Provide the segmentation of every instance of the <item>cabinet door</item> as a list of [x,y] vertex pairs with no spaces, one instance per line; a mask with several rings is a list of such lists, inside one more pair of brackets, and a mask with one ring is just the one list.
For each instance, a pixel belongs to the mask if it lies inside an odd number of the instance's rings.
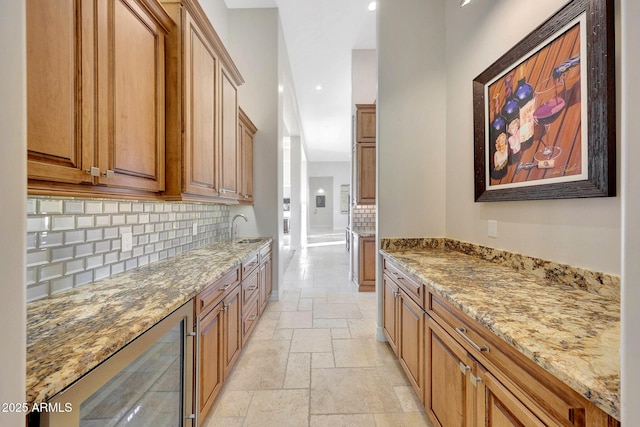
[[184,103],[183,107],[184,121],[183,167],[182,190],[186,193],[213,197],[218,195],[217,167],[218,155],[216,147],[218,125],[217,116],[217,106],[218,89],[217,85],[219,64],[217,55],[198,25],[184,8],[183,29],[183,55]]
[[259,284],[260,292],[259,296],[260,314],[264,311],[268,302],[268,298],[272,291],[272,269],[271,256],[261,263],[259,270]]
[[224,366],[225,378],[227,377],[238,358],[242,347],[242,322],[240,298],[241,298],[241,286],[239,285],[223,300],[224,324]]
[[478,364],[478,376],[480,380],[477,387],[478,396],[477,401],[478,406],[477,415],[477,427],[541,427],[546,425],[531,411],[524,405],[503,385],[487,370],[482,365]]
[[357,194],[357,204],[376,204],[376,143],[357,143],[357,185],[358,189]]
[[246,202],[253,202],[253,170],[254,136],[247,127],[242,126],[242,132],[241,139],[242,143],[241,147],[242,151],[242,167],[241,172],[242,180],[242,189],[241,187],[242,200]]
[[225,73],[223,68],[221,75],[221,91],[222,95],[221,114],[220,164],[220,196],[226,198],[237,199],[239,191],[238,187],[240,175],[238,165],[239,147],[237,135],[238,125],[238,113],[237,90],[234,84],[231,80]]
[[198,412],[201,420],[206,415],[219,391],[223,381],[224,375],[223,350],[224,326],[222,306],[221,302],[207,314],[199,320],[198,327],[198,372],[197,376],[198,392]]
[[376,105],[357,105],[357,142],[362,143],[376,143]]
[[28,0],[26,4],[27,26],[27,124],[28,178],[33,179],[71,183],[92,183],[93,178],[85,171],[94,166],[94,93],[95,83],[93,1],[81,0]]
[[164,191],[165,152],[164,123],[165,101],[164,72],[165,68],[164,51],[165,29],[147,9],[134,0],[104,0],[96,3],[98,8],[98,148],[100,174],[99,183],[105,185],[154,192]]
[[[377,253],[375,245],[375,237],[364,237],[360,239],[360,263],[359,270],[360,290],[375,290],[376,262],[376,257]],[[363,289],[362,284],[366,287]]]
[[399,292],[398,285],[385,274],[383,277],[383,331],[391,347],[396,355],[398,354],[398,350],[397,341],[398,343],[397,328],[398,321],[397,319]]
[[425,409],[436,427],[471,427],[475,425],[474,415],[475,389],[468,378],[471,374],[473,361],[461,345],[457,342],[432,319],[427,316],[426,323],[425,352]]
[[424,361],[424,311],[401,289],[399,289],[400,298],[398,318],[398,330],[399,334],[398,343],[398,355],[400,363],[408,377],[418,396],[423,400],[423,387],[424,381],[423,377]]

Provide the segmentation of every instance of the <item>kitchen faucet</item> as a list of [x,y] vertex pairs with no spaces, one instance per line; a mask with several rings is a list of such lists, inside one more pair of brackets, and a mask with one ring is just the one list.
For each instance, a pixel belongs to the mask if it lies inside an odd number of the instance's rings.
[[237,232],[237,226],[235,223],[236,219],[240,217],[244,219],[246,223],[249,220],[242,214],[237,214],[233,217],[231,225],[231,240],[233,241]]

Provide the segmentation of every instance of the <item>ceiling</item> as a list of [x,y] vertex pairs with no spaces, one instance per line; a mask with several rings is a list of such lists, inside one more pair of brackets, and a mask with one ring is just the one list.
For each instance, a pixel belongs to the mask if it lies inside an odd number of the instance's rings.
[[351,141],[351,50],[356,49],[376,49],[376,14],[368,10],[369,0],[224,0],[228,8],[253,8],[278,7],[288,52],[303,132],[309,161],[349,161]]

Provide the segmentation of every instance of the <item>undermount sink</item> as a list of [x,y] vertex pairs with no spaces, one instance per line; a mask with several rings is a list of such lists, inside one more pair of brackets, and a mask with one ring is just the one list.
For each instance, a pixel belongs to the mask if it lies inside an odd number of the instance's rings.
[[235,243],[245,243],[243,244],[250,243],[256,243],[261,241],[263,239],[259,238],[246,238],[239,240]]

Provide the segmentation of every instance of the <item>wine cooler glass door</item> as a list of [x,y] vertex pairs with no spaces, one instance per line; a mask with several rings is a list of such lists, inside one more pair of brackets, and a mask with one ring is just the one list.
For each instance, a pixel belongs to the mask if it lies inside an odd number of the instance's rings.
[[193,338],[189,335],[193,330],[192,304],[186,304],[84,377],[67,391],[56,397],[59,401],[70,404],[73,409],[73,416],[77,421],[70,423],[68,419],[58,423],[54,417],[50,417],[48,425],[52,427],[78,425],[82,427],[108,426],[165,427],[194,427],[194,418],[192,414],[192,396]]

